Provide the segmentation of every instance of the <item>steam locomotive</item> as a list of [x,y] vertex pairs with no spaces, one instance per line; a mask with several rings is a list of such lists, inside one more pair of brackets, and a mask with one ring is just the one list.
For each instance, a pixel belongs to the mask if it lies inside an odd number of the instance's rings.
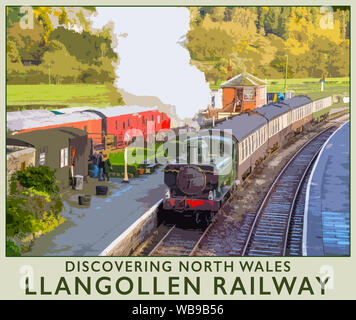
[[313,101],[308,97],[304,96],[297,96],[292,98],[263,106],[251,112],[243,113],[223,122],[218,123],[214,128],[204,129],[192,136],[185,138],[183,152],[184,156],[172,163],[167,164],[164,170],[164,183],[169,187],[163,202],[163,209],[168,213],[172,211],[179,214],[191,215],[196,225],[204,228],[208,225],[213,217],[228,198],[234,186],[239,184],[252,172],[266,156],[286,143],[290,136],[302,131],[306,127],[327,117],[332,101],[331,97]]

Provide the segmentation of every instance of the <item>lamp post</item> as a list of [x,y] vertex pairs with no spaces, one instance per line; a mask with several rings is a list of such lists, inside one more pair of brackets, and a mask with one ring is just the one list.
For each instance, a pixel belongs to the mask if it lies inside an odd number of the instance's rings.
[[127,146],[125,149],[124,158],[125,163],[124,176],[124,180],[123,178],[122,183],[129,183],[127,168]]

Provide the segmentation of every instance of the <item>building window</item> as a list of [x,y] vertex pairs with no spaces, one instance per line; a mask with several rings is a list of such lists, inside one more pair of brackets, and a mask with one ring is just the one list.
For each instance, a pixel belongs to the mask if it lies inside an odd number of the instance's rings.
[[62,148],[60,151],[60,168],[64,168],[62,167],[68,166],[68,148]]
[[154,121],[154,115],[152,115],[152,121]]
[[123,129],[125,129],[125,122],[123,122]]
[[84,131],[87,132],[87,126],[84,126]]
[[253,89],[245,89],[243,90],[244,96],[244,101],[253,101],[254,99],[255,90]]
[[118,121],[116,120],[115,124],[116,122],[116,130],[118,130]]
[[39,158],[39,165],[45,165],[45,158],[46,154],[44,153],[40,153]]
[[25,171],[26,167],[26,163],[24,162],[22,162],[21,165],[21,170],[22,172]]
[[128,129],[130,126],[130,119],[128,119]]

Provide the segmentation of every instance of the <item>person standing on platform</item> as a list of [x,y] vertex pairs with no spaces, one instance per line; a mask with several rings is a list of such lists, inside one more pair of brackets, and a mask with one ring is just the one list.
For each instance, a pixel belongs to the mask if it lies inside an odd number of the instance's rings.
[[106,178],[108,182],[109,180],[109,172],[112,171],[112,166],[110,162],[109,158],[106,154],[104,157],[104,159],[107,158],[104,162],[104,181],[105,179]]
[[98,179],[99,181],[103,181],[104,179],[104,171],[105,163],[104,161],[102,152],[100,152],[98,158],[98,164],[99,170]]

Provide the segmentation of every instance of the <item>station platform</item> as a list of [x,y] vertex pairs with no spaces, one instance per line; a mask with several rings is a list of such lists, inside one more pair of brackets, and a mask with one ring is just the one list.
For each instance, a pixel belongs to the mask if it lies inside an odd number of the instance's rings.
[[308,184],[306,198],[304,218],[303,251],[304,256],[350,256],[350,150],[349,146],[350,138],[350,123],[348,121],[337,130],[325,143],[314,165]]

